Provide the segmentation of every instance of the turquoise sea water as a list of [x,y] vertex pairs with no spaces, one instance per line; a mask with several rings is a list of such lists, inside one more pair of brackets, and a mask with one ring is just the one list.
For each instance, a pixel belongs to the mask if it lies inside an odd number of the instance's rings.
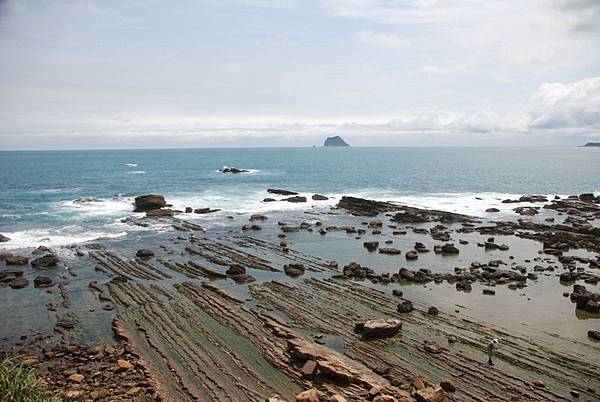
[[[128,229],[119,220],[132,214],[132,197],[146,193],[162,194],[178,209],[186,206],[220,208],[222,212],[205,219],[219,220],[232,213],[308,208],[312,204],[262,203],[267,188],[284,188],[308,194],[319,193],[336,198],[318,205],[333,205],[341,195],[354,195],[481,215],[491,206],[499,206],[502,198],[524,194],[568,194],[600,191],[600,148],[409,148],[354,148],[278,148],[88,151],[0,152],[0,232],[12,238],[11,246],[29,246],[44,241],[57,245],[98,238],[123,236]],[[243,174],[224,174],[217,171],[224,166],[233,166],[252,170]],[[98,201],[79,204],[72,201],[81,197],[96,197]]]

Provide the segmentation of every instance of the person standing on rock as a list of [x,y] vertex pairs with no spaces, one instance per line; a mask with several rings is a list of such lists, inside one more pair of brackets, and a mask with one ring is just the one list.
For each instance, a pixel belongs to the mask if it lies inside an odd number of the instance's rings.
[[494,365],[493,360],[497,347],[498,343],[498,339],[494,339],[488,344],[487,348],[488,358],[488,364],[493,366]]

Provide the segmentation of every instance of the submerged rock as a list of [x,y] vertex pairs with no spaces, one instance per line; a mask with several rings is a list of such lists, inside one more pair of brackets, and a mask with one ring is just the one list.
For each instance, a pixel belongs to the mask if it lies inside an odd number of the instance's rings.
[[136,256],[142,258],[148,258],[154,256],[154,252],[150,250],[146,249],[141,249],[136,252]]
[[364,248],[366,248],[369,252],[373,252],[374,251],[378,248],[379,244],[379,242],[377,241],[369,241],[363,243]]
[[16,256],[11,255],[4,257],[5,263],[7,265],[24,265],[28,263],[29,261],[28,257],[20,256]]
[[271,194],[284,195],[296,195],[299,193],[292,191],[280,189],[267,189],[267,192]]
[[290,263],[292,264],[288,264],[284,265],[284,272],[288,275],[294,277],[304,274],[305,270],[305,268],[303,264],[297,263]]

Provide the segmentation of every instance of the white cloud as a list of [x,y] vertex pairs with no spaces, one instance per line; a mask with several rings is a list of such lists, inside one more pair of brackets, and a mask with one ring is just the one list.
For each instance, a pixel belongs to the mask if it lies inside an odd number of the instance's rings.
[[371,45],[394,48],[403,47],[411,44],[412,40],[398,35],[382,33],[378,32],[374,32],[367,30],[362,30],[357,33],[357,37],[360,42]]
[[537,92],[532,98],[530,127],[540,129],[583,129],[593,127],[600,128],[600,77],[592,77],[569,83],[543,83]]

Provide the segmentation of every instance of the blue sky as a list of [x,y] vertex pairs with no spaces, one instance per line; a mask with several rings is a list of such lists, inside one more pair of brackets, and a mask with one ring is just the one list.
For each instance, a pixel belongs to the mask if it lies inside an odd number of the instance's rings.
[[40,1],[0,0],[0,149],[38,149],[228,146],[308,146],[321,143],[326,135],[341,135],[354,145],[552,145],[567,146],[600,139],[600,13],[600,0],[529,0],[525,1],[425,0],[352,0]]

